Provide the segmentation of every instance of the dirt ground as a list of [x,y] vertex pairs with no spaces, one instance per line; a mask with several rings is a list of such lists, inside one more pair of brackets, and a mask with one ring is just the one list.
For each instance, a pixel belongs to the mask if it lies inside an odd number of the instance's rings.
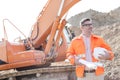
[[116,9],[111,11],[108,13],[103,13],[92,10],[89,10],[85,12],[77,14],[77,15],[71,17],[68,21],[72,26],[71,27],[74,32],[75,32],[76,36],[80,34],[81,32],[78,26],[79,26],[79,21],[82,19],[80,18],[89,17],[93,19],[94,28],[93,33],[97,34],[103,37],[108,44],[110,45],[115,55],[114,59],[111,61],[105,61],[105,80],[120,80],[120,56],[119,51],[120,53],[120,35],[119,37],[120,33],[120,7]]

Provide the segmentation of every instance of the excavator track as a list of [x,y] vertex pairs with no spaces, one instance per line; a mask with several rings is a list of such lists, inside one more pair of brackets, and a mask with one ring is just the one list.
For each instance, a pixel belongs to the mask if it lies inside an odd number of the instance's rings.
[[[71,65],[67,65],[61,64],[63,65],[56,65],[58,66],[53,65],[45,68],[41,68],[26,70],[20,71],[16,71],[12,73],[1,74],[0,76],[0,80],[5,80],[3,79],[7,80],[5,79],[10,80],[18,80],[20,79],[21,80],[22,80],[22,77],[26,78],[25,77],[27,78],[23,80],[30,80],[29,77],[32,77],[30,76],[35,75],[36,78],[40,77],[41,75],[42,74],[47,75],[48,73],[52,74],[53,72],[53,76],[55,74],[62,73],[63,74],[67,72],[67,73],[71,73],[74,72],[75,68],[76,67]],[[38,80],[39,79],[34,79],[34,80]],[[65,79],[61,79],[59,80],[63,80]],[[18,78],[16,77],[20,78],[18,79],[16,79]],[[58,80],[57,78],[56,80]]]

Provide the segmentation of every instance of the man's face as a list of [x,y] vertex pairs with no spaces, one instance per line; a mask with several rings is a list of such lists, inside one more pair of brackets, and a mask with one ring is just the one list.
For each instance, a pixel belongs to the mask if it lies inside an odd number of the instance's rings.
[[87,21],[83,23],[81,27],[81,29],[84,35],[85,34],[91,34],[93,26],[91,21]]

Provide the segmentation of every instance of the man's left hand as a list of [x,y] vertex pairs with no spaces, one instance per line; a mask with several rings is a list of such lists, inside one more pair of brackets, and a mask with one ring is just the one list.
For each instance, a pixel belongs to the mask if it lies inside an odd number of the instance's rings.
[[105,54],[99,54],[99,57],[97,57],[101,60],[108,60],[110,57],[110,53],[109,55],[108,51],[104,51]]

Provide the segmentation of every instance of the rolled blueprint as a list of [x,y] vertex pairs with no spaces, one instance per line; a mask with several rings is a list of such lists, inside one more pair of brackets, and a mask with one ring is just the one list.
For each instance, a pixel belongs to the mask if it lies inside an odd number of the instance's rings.
[[95,69],[99,66],[103,66],[103,64],[98,62],[89,62],[85,60],[81,59],[79,59],[79,63],[80,63],[86,66],[91,69]]

